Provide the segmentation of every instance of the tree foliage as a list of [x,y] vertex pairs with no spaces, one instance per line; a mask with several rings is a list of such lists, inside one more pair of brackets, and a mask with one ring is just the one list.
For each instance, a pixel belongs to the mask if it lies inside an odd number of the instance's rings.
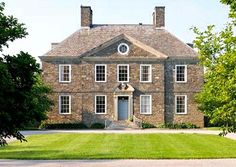
[[223,30],[219,32],[215,32],[214,29],[215,26],[211,25],[207,27],[206,31],[200,31],[197,27],[193,28],[193,30],[197,36],[194,42],[194,46],[198,49],[200,61],[202,65],[206,68],[205,76],[205,83],[203,88],[201,92],[197,95],[196,99],[199,104],[199,109],[202,110],[205,115],[210,118],[211,123],[221,125],[223,129],[221,135],[225,135],[229,132],[236,132],[236,37],[234,33],[235,26],[234,15],[236,7],[236,1],[224,0],[220,0],[224,3],[230,5],[231,9],[229,16],[231,18]]
[[[41,80],[41,73],[40,66],[33,57],[29,54],[24,52],[20,52],[19,54],[13,56],[7,55],[3,55],[0,58],[0,82],[1,80],[0,89],[0,146],[7,144],[5,139],[7,138],[14,137],[21,141],[25,141],[25,137],[18,131],[24,127],[30,122],[35,121],[39,121],[46,119],[46,113],[45,111],[49,109],[53,102],[46,95],[51,92],[50,88],[44,85]],[[8,47],[8,42],[15,40],[15,39],[24,37],[27,33],[25,27],[24,29],[24,24],[18,23],[18,20],[12,16],[5,16],[3,13],[4,7],[4,3],[0,3],[0,50],[1,52],[4,46]]]
[[220,0],[221,3],[222,1],[222,3],[230,6],[230,10],[229,17],[232,18],[236,18],[236,1],[234,0]]
[[3,13],[5,5],[5,3],[1,2],[0,5],[0,51],[2,51],[3,47],[4,46],[8,47],[8,43],[6,42],[11,41],[11,42],[14,41],[16,39],[22,38],[26,36],[28,33],[26,32],[26,28],[25,28],[23,23],[18,23],[18,22],[17,18],[15,18],[11,15],[8,16]]

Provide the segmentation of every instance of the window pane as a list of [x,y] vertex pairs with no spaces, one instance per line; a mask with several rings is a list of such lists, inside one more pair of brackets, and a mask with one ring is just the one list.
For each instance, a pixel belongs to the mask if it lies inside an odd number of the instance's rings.
[[151,112],[151,105],[150,107],[151,101],[151,96],[141,96],[141,114],[150,114]]
[[119,78],[118,77],[119,81],[128,81],[128,66],[124,65],[125,66],[118,66],[118,76]]
[[185,104],[186,98],[185,96],[177,96],[176,99],[176,112],[179,113],[185,113],[185,106],[186,108]]
[[151,81],[151,70],[150,66],[141,66],[141,81]]
[[176,81],[185,81],[185,66],[176,66]]
[[70,97],[68,96],[60,96],[60,113],[63,113],[61,114],[66,113],[70,113]]
[[105,81],[106,70],[105,69],[105,65],[98,65],[100,66],[96,66],[96,81]]
[[60,68],[60,73],[61,81],[70,81],[70,66],[68,65],[61,65]]
[[105,106],[106,108],[105,104],[106,106],[105,102],[106,104],[105,100],[105,96],[96,96],[96,113],[105,113]]

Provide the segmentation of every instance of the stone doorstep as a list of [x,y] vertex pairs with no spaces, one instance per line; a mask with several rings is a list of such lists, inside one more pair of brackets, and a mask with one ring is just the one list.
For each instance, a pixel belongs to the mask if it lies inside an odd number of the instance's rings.
[[139,127],[132,122],[128,121],[114,121],[105,129],[109,129],[113,130],[111,129],[118,130],[129,130],[136,129],[140,129]]

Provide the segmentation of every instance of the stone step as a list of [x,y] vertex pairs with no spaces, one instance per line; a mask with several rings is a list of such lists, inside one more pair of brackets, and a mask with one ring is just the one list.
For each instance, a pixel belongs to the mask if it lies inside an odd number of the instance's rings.
[[112,130],[116,130],[129,129],[140,129],[137,125],[132,122],[128,121],[113,121],[106,129]]

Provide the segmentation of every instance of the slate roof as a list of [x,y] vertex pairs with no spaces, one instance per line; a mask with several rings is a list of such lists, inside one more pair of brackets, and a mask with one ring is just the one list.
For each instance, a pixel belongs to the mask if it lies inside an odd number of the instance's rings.
[[158,52],[169,57],[196,57],[197,53],[193,49],[173,35],[164,29],[157,29],[152,26],[154,25],[93,25],[93,28],[87,29],[81,29],[77,31],[60,43],[55,47],[44,55],[49,56],[81,56],[86,53],[91,51],[107,42],[112,40],[112,39],[122,35],[122,34],[130,39],[138,44],[144,44],[147,49]]

